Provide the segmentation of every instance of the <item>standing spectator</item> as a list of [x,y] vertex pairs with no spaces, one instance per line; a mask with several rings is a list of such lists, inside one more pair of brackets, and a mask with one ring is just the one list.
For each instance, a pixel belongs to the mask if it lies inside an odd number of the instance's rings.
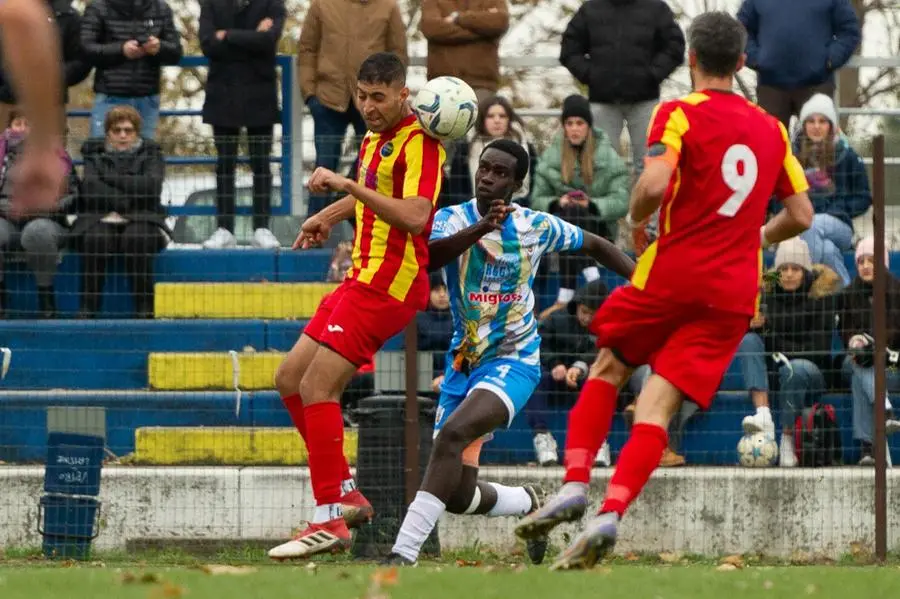
[[[35,277],[38,291],[38,307],[41,318],[54,318],[56,313],[55,294],[53,284],[59,262],[59,250],[66,233],[65,220],[61,209],[55,213],[26,217],[16,217],[10,213],[11,182],[15,175],[14,170],[29,132],[29,126],[25,117],[14,108],[9,114],[9,123],[0,140],[0,315],[4,311],[5,289],[3,284],[4,260],[9,252],[23,250],[26,263]],[[66,185],[60,191],[60,199],[68,195],[72,172],[72,160],[61,147],[59,158],[67,174]]]
[[[541,381],[524,410],[533,434],[533,442],[537,461],[542,467],[558,464],[558,446],[544,419],[551,406],[568,410],[576,401],[596,351],[596,339],[587,328],[600,306],[608,295],[607,286],[600,280],[596,280],[579,289],[565,310],[556,311],[540,324],[542,373]],[[610,465],[610,448],[605,442],[595,458],[595,463],[604,467]]]
[[794,152],[805,171],[810,188],[808,193],[813,205],[815,214],[812,226],[800,236],[808,243],[813,262],[825,264],[840,275],[845,286],[852,280],[844,260],[844,252],[851,250],[853,233],[852,219],[866,212],[873,202],[864,163],[838,128],[837,114],[832,99],[824,94],[816,94],[805,103],[800,112],[800,125],[794,144]]
[[[539,159],[532,192],[531,204],[534,209],[548,212],[611,241],[615,240],[618,220],[627,213],[629,179],[626,166],[602,130],[592,126],[592,114],[587,99],[578,95],[571,95],[564,100],[562,114],[563,129],[554,139]],[[566,305],[573,297],[580,271],[588,282],[599,278],[599,271],[592,262],[580,256],[560,255],[561,286],[555,308]]]
[[82,317],[92,318],[99,313],[107,263],[114,254],[122,254],[125,259],[125,270],[131,278],[137,316],[142,318],[151,317],[153,312],[153,262],[157,253],[165,247],[167,230],[165,214],[160,201],[164,176],[165,165],[161,148],[155,141],[140,137],[141,116],[132,106],[117,106],[111,108],[105,119],[106,138],[88,139],[82,146],[84,165],[82,191],[76,212],[78,216],[70,236],[81,241],[83,256]]
[[[90,73],[92,67],[85,59],[81,43],[81,15],[71,4],[70,0],[46,0],[57,28],[63,63],[63,105],[68,101],[68,88],[85,80]],[[0,123],[8,123],[10,112],[18,102],[10,81],[6,72],[0,72]],[[60,117],[65,122],[65,115],[64,110]]]
[[118,105],[130,105],[140,113],[143,127],[139,134],[146,139],[154,138],[158,121],[161,66],[178,64],[182,56],[180,35],[175,26],[171,9],[164,0],[94,0],[86,8],[82,25],[81,38],[87,62],[96,69],[94,77],[95,100],[91,116],[91,137],[103,137],[105,118],[111,107]]
[[614,147],[620,148],[623,121],[627,125],[635,174],[642,170],[647,131],[653,109],[659,99],[661,83],[684,61],[685,38],[671,11],[664,0],[587,0],[576,12],[563,33],[559,60],[580,83],[587,86],[596,125],[604,130]]
[[757,72],[757,103],[789,128],[791,116],[796,115],[806,101],[817,92],[832,96],[835,90],[834,72],[846,64],[859,44],[861,37],[859,22],[850,0],[806,0],[799,2],[776,0],[744,0],[736,16],[747,30],[746,65]]
[[[840,296],[839,317],[841,336],[849,355],[845,363],[845,370],[851,382],[853,439],[860,444],[861,454],[860,465],[874,465],[873,449],[874,427],[875,377],[873,351],[873,287],[875,264],[874,238],[870,236],[859,241],[856,251],[857,276]],[[888,271],[886,277],[886,314],[887,332],[886,345],[891,350],[900,351],[900,281]],[[900,374],[896,371],[897,364],[888,364],[886,379],[888,393],[900,393]],[[893,419],[889,398],[885,397],[888,420],[885,427],[887,435],[900,431],[900,421]],[[889,269],[889,256],[885,247],[885,269]],[[888,452],[888,465],[891,457]]]
[[778,278],[763,295],[761,313],[751,321],[751,331],[746,334],[737,351],[745,381],[757,412],[744,418],[742,425],[746,434],[762,432],[775,436],[775,427],[770,408],[767,355],[772,356],[770,364],[778,381],[777,396],[781,411],[780,465],[784,467],[797,466],[797,460],[794,450],[794,422],[800,411],[818,401],[827,388],[826,376],[832,368],[831,347],[835,309],[834,295],[842,288],[838,275],[826,266],[813,264],[807,244],[801,238],[793,238],[779,244],[774,263]]
[[[358,139],[364,135],[367,128],[356,105],[356,78],[360,65],[371,54],[387,51],[398,55],[404,64],[408,64],[406,28],[396,0],[311,0],[301,31],[297,53],[301,95],[313,119],[316,165],[337,172],[342,154],[342,146],[347,127],[352,125]],[[308,215],[315,214],[330,203],[333,198],[332,194],[318,194],[309,196]]]
[[479,105],[478,120],[466,140],[459,143],[450,166],[449,177],[445,179],[447,189],[441,200],[442,206],[461,204],[474,197],[474,179],[483,149],[491,142],[498,139],[509,139],[515,141],[527,152],[530,162],[529,173],[511,200],[527,207],[530,203],[531,179],[537,166],[536,151],[528,136],[524,123],[508,100],[501,96],[492,96]]
[[423,0],[420,30],[428,42],[427,67],[427,78],[431,79],[439,76],[452,76],[460,78],[473,88],[480,104],[498,92],[500,78],[499,47],[501,39],[509,27],[509,12],[506,0]]
[[235,247],[235,175],[240,129],[246,127],[251,169],[253,173],[253,246],[271,249],[279,246],[279,242],[268,226],[272,192],[272,178],[270,160],[274,124],[279,120],[276,66],[277,45],[282,33],[285,16],[285,0],[205,0],[201,6],[199,34],[202,51],[210,60],[203,111],[204,122],[212,125],[217,154],[216,173],[218,228],[203,245],[207,248]]

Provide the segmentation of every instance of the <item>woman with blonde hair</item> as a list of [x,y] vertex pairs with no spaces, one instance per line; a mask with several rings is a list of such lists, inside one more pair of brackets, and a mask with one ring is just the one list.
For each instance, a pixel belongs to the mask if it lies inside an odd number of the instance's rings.
[[[584,229],[614,242],[617,231],[617,221],[627,213],[629,197],[629,174],[626,166],[602,130],[594,126],[589,101],[581,95],[571,95],[564,100],[562,111],[563,128],[540,158],[533,182],[531,208],[548,212]],[[566,305],[573,298],[579,272],[590,282],[600,277],[597,267],[580,256],[560,256],[561,284],[556,306]]]

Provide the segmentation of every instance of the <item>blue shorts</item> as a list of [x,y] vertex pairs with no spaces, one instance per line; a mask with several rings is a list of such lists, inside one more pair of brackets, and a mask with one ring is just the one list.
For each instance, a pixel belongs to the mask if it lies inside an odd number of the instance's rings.
[[507,407],[509,414],[507,426],[511,424],[516,414],[524,408],[540,381],[541,371],[539,364],[529,365],[518,359],[508,358],[491,359],[480,364],[467,375],[452,368],[452,359],[448,360],[448,365],[445,371],[437,410],[434,430],[436,435],[452,413],[458,408],[470,393],[477,389],[484,389],[498,396]]

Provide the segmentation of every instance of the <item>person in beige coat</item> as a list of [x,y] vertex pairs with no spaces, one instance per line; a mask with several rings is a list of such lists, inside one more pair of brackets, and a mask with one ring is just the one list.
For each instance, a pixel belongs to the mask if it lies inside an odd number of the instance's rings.
[[[362,62],[373,53],[385,51],[398,55],[404,63],[408,64],[406,27],[396,0],[312,0],[302,27],[297,53],[300,93],[313,118],[316,156],[315,165],[334,171],[338,169],[347,127],[352,125],[358,138],[365,134],[366,127],[355,103],[357,73]],[[310,195],[307,214],[312,215],[328,205],[334,198],[330,195]]]

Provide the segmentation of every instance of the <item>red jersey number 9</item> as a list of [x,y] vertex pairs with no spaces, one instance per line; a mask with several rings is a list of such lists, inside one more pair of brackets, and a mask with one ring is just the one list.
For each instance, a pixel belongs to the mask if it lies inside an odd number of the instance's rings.
[[748,146],[741,144],[736,144],[729,147],[725,153],[721,165],[721,172],[724,183],[733,192],[716,213],[729,218],[734,217],[752,192],[758,177],[758,164],[756,156]]

